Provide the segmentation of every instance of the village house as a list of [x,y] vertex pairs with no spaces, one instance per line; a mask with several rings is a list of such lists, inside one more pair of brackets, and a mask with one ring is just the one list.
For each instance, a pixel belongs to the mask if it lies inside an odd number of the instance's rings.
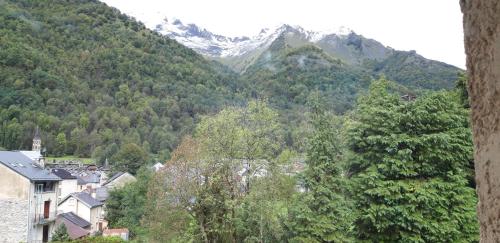
[[159,171],[163,168],[166,167],[161,163],[158,162],[154,164],[151,168],[152,168],[154,172],[158,172]]
[[58,206],[61,212],[66,213],[72,212],[79,217],[87,221],[91,224],[90,227],[90,233],[93,234],[100,231],[107,227],[107,222],[104,218],[104,203],[92,197],[89,193],[85,192],[78,192],[70,194],[61,200]]
[[103,186],[101,187],[105,187],[111,190],[114,189],[118,189],[123,187],[127,184],[136,181],[136,178],[134,176],[127,172],[118,172],[101,185]]
[[69,172],[63,169],[52,169],[52,173],[56,175],[60,178],[62,179],[59,184],[58,189],[58,202],[59,202],[64,198],[70,194],[76,192],[77,192],[78,188],[77,181],[77,177],[73,175]]
[[[0,221],[0,242],[47,242],[51,239],[57,212],[58,185],[61,179],[44,167],[44,161],[42,155],[32,158],[19,151],[0,151],[0,208],[2,211],[2,218]],[[41,139],[37,132],[33,140],[33,151],[32,155],[40,154],[41,144]]]

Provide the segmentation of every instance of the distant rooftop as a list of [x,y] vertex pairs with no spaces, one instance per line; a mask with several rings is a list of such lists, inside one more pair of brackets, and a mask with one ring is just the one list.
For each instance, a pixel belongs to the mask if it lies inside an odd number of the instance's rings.
[[92,197],[89,193],[85,192],[79,192],[77,193],[73,193],[69,195],[62,199],[59,205],[66,201],[68,198],[72,197],[76,199],[82,203],[90,208],[92,208],[103,205],[103,203],[99,201]]
[[67,170],[61,169],[52,169],[52,173],[53,173],[62,179],[77,179],[77,177],[73,175],[69,172]]
[[31,181],[60,181],[61,179],[57,176],[48,170],[42,168],[38,165],[31,159],[22,153],[20,152],[4,151],[0,151],[0,163],[14,171],[19,174],[27,178]]
[[101,175],[100,173],[95,172],[91,171],[93,172],[90,172],[84,176],[77,176],[78,181],[77,184],[80,185],[84,185],[90,183],[100,183],[100,179]]
[[102,185],[104,186],[108,184],[116,179],[122,175],[126,173],[123,172],[118,172],[115,174],[104,183]]

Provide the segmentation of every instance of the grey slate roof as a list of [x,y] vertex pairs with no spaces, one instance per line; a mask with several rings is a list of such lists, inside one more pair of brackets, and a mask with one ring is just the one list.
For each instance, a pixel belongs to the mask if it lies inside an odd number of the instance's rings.
[[104,183],[102,185],[104,186],[113,181],[122,175],[126,173],[123,172],[118,172],[110,178]]
[[42,168],[35,164],[36,163],[20,152],[4,151],[0,151],[0,163],[4,165],[19,174],[27,178],[31,181],[60,181],[61,179],[57,176],[49,171]]
[[[69,220],[65,217],[61,216],[64,214],[59,214],[56,220],[55,227],[56,229],[60,227],[61,224],[64,224],[66,226],[69,237],[74,240],[88,235],[90,234],[90,229],[86,228],[88,229],[83,228]],[[90,227],[90,222],[89,225]]]
[[63,217],[74,224],[80,227],[85,228],[91,226],[91,223],[80,217],[72,212],[68,212],[66,213],[60,214],[61,217]]
[[84,176],[77,176],[78,182],[76,182],[80,185],[82,185],[90,183],[99,183],[100,181],[100,174],[99,174],[95,172],[90,172],[90,173]]
[[77,179],[76,176],[74,176],[69,172],[67,170],[61,169],[52,169],[52,173],[53,173],[62,179]]
[[59,202],[59,206],[60,205],[68,199],[68,198],[73,197],[82,203],[90,208],[92,208],[103,205],[103,203],[99,201],[92,197],[89,193],[85,192],[76,192],[78,193],[74,193],[70,194],[61,200],[61,202]]

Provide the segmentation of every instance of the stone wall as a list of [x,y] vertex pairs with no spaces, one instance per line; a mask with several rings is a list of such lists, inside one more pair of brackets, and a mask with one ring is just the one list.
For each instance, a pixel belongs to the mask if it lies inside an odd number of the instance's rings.
[[469,79],[469,91],[471,99],[473,134],[474,138],[475,152],[474,156],[476,173],[477,191],[479,199],[478,214],[481,230],[481,242],[500,242],[500,110],[500,0],[460,0],[463,15],[464,35],[465,48],[467,56],[467,68]]
[[0,222],[0,242],[27,242],[28,226],[27,218],[28,216],[28,201],[26,200],[4,199],[0,199],[0,207],[2,215]]

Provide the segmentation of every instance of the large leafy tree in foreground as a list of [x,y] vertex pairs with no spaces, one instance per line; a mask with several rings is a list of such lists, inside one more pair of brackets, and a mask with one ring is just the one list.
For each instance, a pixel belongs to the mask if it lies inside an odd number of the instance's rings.
[[[242,242],[255,239],[262,241],[273,238],[262,235],[268,232],[270,222],[278,224],[276,218],[266,213],[279,211],[275,210],[267,211],[259,207],[260,203],[271,203],[275,200],[266,193],[253,193],[263,188],[261,181],[267,178],[271,181],[275,178],[276,167],[274,163],[282,148],[283,140],[276,113],[263,102],[250,102],[246,108],[226,108],[216,115],[203,118],[197,128],[194,138],[186,137],[174,152],[163,170],[155,176],[155,181],[149,190],[149,206],[151,210],[147,215],[147,226],[151,231],[151,241],[172,242],[194,241],[199,242]],[[260,237],[246,232],[250,228],[262,229]],[[254,213],[259,217],[245,217],[249,209],[255,209]],[[269,192],[275,191],[267,188]]]
[[469,162],[472,155],[471,132],[469,128],[468,111],[458,102],[457,95],[451,92],[440,92],[427,95],[408,101],[387,92],[387,80],[378,80],[372,85],[368,95],[361,98],[352,121],[348,129],[348,145],[352,155],[350,166],[351,181],[353,185],[353,198],[359,213],[355,225],[359,239],[377,242],[473,242],[478,240],[478,225],[475,211],[476,199],[473,188],[469,187],[466,179]]

